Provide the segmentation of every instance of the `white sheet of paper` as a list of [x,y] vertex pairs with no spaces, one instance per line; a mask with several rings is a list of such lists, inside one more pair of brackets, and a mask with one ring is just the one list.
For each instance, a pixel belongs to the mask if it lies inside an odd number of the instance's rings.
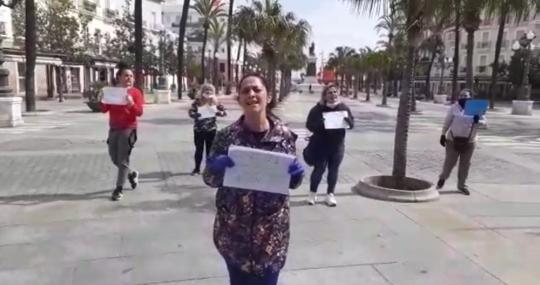
[[215,117],[217,112],[217,108],[214,106],[210,106],[206,105],[198,108],[198,112],[201,116],[199,117],[200,119],[209,118]]
[[230,146],[228,154],[235,164],[234,168],[228,168],[225,173],[223,185],[227,187],[267,192],[280,194],[289,195],[289,190],[290,176],[288,173],[288,169],[291,163],[295,160],[295,156],[286,154],[273,152],[238,146]]
[[348,115],[347,111],[337,111],[333,112],[327,112],[323,113],[325,129],[343,129],[347,128],[347,124],[345,120],[344,119],[349,116]]
[[102,103],[106,104],[115,105],[127,105],[128,103],[127,99],[128,93],[128,89],[126,88],[114,87],[106,87],[102,89],[103,94]]

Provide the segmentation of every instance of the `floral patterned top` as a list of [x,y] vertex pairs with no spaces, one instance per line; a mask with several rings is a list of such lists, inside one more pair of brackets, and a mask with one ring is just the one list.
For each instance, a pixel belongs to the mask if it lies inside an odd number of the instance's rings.
[[[286,259],[290,234],[289,227],[289,196],[264,192],[229,188],[222,186],[225,173],[213,173],[206,167],[203,176],[205,183],[210,186],[219,188],[216,194],[216,202],[217,212],[214,227],[214,242],[218,250],[228,263],[237,267],[246,272],[261,275],[266,271],[279,272],[284,265]],[[242,116],[238,121],[218,132],[211,151],[211,157],[222,154],[227,154],[229,146],[236,145],[296,155],[296,148],[295,143],[298,136],[276,119],[269,119],[271,127],[262,137],[244,128]],[[303,177],[296,179],[291,179],[290,188],[294,189],[300,186]]]
[[[201,105],[198,100],[195,100],[188,112],[190,117],[194,119],[194,131],[199,132],[208,132],[217,130],[217,119],[216,117],[208,118],[204,118],[202,119],[198,117],[199,115],[198,110]],[[219,104],[220,105],[215,105],[210,107],[216,108],[216,116],[219,117],[223,117],[227,115],[225,109],[223,105]]]

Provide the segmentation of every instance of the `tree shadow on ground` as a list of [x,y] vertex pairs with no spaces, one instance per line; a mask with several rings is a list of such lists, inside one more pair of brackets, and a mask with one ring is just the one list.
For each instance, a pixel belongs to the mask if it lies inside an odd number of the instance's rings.
[[[172,177],[176,177],[191,176],[191,172],[184,172],[174,173],[170,171],[160,171],[156,172],[153,172],[143,173],[139,175],[139,177],[142,183],[146,183],[160,181],[166,180]],[[152,181],[147,181],[147,180],[151,180]]]
[[165,185],[161,190],[161,191],[174,194],[179,197],[176,199],[169,199],[148,201],[144,201],[129,205],[121,205],[114,210],[124,210],[126,209],[134,211],[155,212],[160,212],[172,210],[187,210],[191,212],[202,213],[215,213],[215,194],[213,190],[202,184],[199,185],[192,184],[188,185]]
[[174,126],[183,125],[189,125],[193,124],[193,119],[189,118],[153,118],[151,119],[145,119],[141,120],[141,122],[146,123],[158,125],[176,125]]
[[11,205],[30,206],[54,202],[65,201],[85,201],[89,200],[110,199],[111,189],[94,192],[85,193],[79,194],[65,193],[47,194],[28,194],[8,196],[0,196],[0,204],[7,205]]

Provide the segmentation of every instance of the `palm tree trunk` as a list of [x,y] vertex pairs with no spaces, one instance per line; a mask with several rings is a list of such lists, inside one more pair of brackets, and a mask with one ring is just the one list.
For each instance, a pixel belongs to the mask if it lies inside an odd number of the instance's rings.
[[47,90],[47,98],[50,99],[54,98],[54,90],[53,71],[53,67],[50,65],[46,65],[46,72]]
[[238,64],[240,61],[241,54],[243,42],[242,44],[242,39],[240,39],[240,41],[238,44],[237,57],[236,57],[235,80],[237,82],[239,82],[239,66]]
[[455,0],[454,5],[455,3],[455,40],[453,64],[453,72],[452,87],[451,102],[454,103],[457,101],[458,89],[458,84],[459,62],[460,35],[461,15],[461,0]]
[[56,77],[56,84],[59,103],[64,101],[63,86],[64,88],[64,78],[61,66],[57,66],[55,67]]
[[445,64],[446,64],[444,60],[445,57],[443,56],[441,56],[441,62],[440,60],[441,68],[440,79],[438,89],[438,94],[443,94],[444,90],[443,88],[444,80],[444,73],[446,68]]
[[501,51],[503,38],[504,34],[504,31],[509,10],[509,6],[507,1],[504,2],[499,20],[499,27],[496,45],[495,56],[493,66],[491,81],[489,89],[488,94],[490,94],[490,109],[493,110],[495,106],[495,101],[496,97],[495,90],[494,91],[496,85],[499,66],[499,59]]
[[369,73],[367,74],[366,83],[366,97],[365,101],[368,102],[370,101],[370,97],[371,87],[370,89],[371,81],[371,73]]
[[474,46],[474,35],[475,31],[473,30],[467,30],[467,53],[466,57],[467,63],[466,61],[467,66],[466,75],[466,88],[470,89],[472,90],[474,86],[474,68],[473,64]]
[[393,88],[392,93],[393,91],[393,97],[397,98],[399,93],[399,80],[395,79],[393,81]]
[[212,80],[217,92],[219,92],[219,87],[218,69],[218,65],[217,50],[214,51],[213,62],[212,75],[213,80]]
[[280,102],[284,99],[285,95],[285,75],[285,71],[286,70],[282,69],[280,70],[282,75],[280,81],[279,95],[278,100]]
[[434,63],[435,62],[436,54],[437,53],[433,52],[428,67],[426,79],[426,90],[425,95],[426,93],[426,99],[429,100],[433,98],[432,94],[431,93],[431,74]]
[[200,84],[204,84],[204,83],[206,80],[206,67],[205,63],[206,61],[205,56],[207,43],[208,35],[208,29],[209,29],[207,24],[204,25],[203,44],[201,57],[201,61],[202,75],[199,81]]
[[34,84],[35,75],[36,55],[36,21],[35,17],[36,13],[34,0],[26,0],[25,13],[25,52],[26,62],[25,85],[25,96],[26,112],[32,112],[36,110],[36,100]]
[[144,82],[143,74],[142,70],[143,66],[143,33],[142,20],[143,22],[142,15],[142,0],[135,0],[134,5],[135,34],[135,86],[142,91]]
[[[406,177],[407,161],[407,154],[408,134],[410,117],[411,89],[414,78],[415,47],[409,42],[407,54],[407,63],[405,75],[402,82],[403,83],[398,110],[396,130],[395,133],[395,137],[394,158],[392,175],[397,179],[398,183]],[[410,42],[410,39],[415,37],[409,32],[408,38]]]
[[346,82],[346,95],[348,98],[350,90],[351,82],[352,79],[350,75],[347,75]]
[[231,58],[232,32],[232,22],[233,18],[234,0],[229,0],[228,26],[227,31],[227,79],[225,95],[229,95],[233,92],[231,92],[232,70]]
[[356,74],[355,78],[354,91],[354,97],[352,98],[357,99],[358,99],[358,95],[360,86],[360,74]]
[[383,92],[382,97],[381,106],[387,106],[387,96],[390,86],[390,81],[388,80],[384,80],[383,83]]
[[246,60],[248,56],[247,45],[247,41],[245,40],[244,39],[243,55],[243,59],[242,72],[245,73],[246,69]]
[[185,68],[184,65],[184,45],[186,29],[188,14],[190,6],[190,0],[184,0],[183,5],[181,18],[179,26],[179,41],[177,50],[178,58],[178,73],[177,75],[178,93],[177,95],[180,100],[182,99],[183,85],[183,76]]
[[340,94],[343,95],[343,88],[345,77],[345,73],[343,73],[342,75],[341,73],[340,86]]

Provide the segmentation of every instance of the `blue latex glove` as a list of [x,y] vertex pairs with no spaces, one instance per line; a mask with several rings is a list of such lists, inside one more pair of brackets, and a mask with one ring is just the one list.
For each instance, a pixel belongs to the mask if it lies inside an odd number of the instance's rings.
[[303,166],[296,158],[289,166],[289,168],[288,173],[293,177],[299,177],[303,176],[305,171]]
[[234,167],[235,163],[234,162],[228,155],[218,155],[218,156],[210,158],[207,161],[207,165],[209,169],[213,172],[218,173],[225,172],[226,168],[230,168]]
[[480,116],[478,115],[474,115],[473,120],[475,124],[478,124],[480,120]]

